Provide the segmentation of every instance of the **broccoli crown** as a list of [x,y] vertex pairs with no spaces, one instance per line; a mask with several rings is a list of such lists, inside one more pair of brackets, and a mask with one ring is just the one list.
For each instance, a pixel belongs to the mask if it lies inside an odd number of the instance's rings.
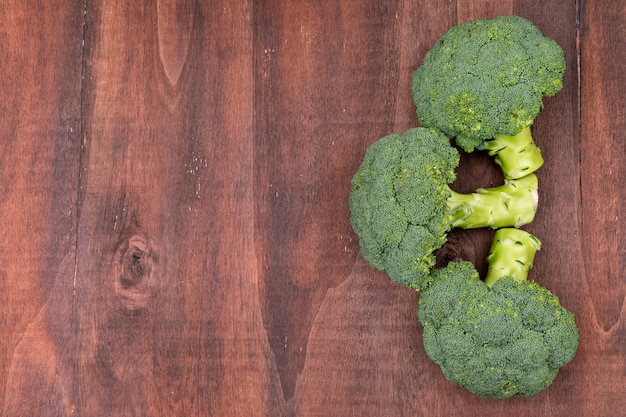
[[459,162],[459,154],[451,145],[448,138],[439,131],[423,128],[413,128],[402,134],[387,135],[370,145],[362,163],[353,177],[349,203],[352,227],[359,237],[362,256],[376,268],[387,273],[394,281],[415,289],[422,288],[429,276],[429,270],[435,263],[433,252],[445,243],[446,234],[450,227],[447,210],[447,200],[450,194],[449,184],[455,179],[454,170]]
[[497,134],[513,136],[531,124],[543,107],[542,97],[555,95],[562,87],[562,79],[565,68],[565,61],[562,49],[554,40],[546,37],[529,21],[518,16],[500,16],[490,20],[477,20],[455,26],[449,29],[426,55],[423,63],[413,75],[412,92],[421,126],[437,128],[450,137],[455,137],[456,143],[467,151],[472,151],[485,140],[492,138]]
[[502,278],[489,287],[481,281],[473,265],[468,262],[457,262],[432,272],[438,276],[421,296],[418,317],[424,328],[423,339],[426,352],[430,358],[440,366],[447,379],[477,395],[489,398],[506,398],[517,395],[528,396],[536,394],[549,386],[557,374],[559,368],[571,360],[577,350],[579,335],[572,313],[560,305],[558,298],[546,289],[531,281],[517,281],[509,277]]

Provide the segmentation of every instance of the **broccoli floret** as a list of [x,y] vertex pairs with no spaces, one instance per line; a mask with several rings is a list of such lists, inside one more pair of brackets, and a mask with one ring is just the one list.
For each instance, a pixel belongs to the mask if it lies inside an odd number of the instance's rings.
[[542,97],[555,95],[562,87],[562,80],[566,65],[562,48],[553,40],[543,36],[537,27],[527,20],[518,16],[500,16],[490,20],[476,20],[451,27],[426,55],[423,64],[414,73],[412,83],[413,96],[421,126],[437,128],[450,137],[454,137],[457,145],[470,152],[477,148],[488,150],[501,167],[506,178],[518,178],[536,170],[544,163],[541,154],[532,137],[530,127],[536,117],[543,109]]
[[387,273],[394,281],[418,290],[426,286],[430,278],[429,270],[435,263],[434,251],[440,248],[445,243],[448,231],[455,227],[467,228],[520,226],[533,220],[537,206],[537,178],[532,174],[519,180],[509,181],[504,185],[488,189],[481,189],[471,194],[462,194],[452,191],[449,186],[455,179],[455,169],[459,162],[459,154],[444,134],[434,129],[414,128],[402,134],[388,135],[370,145],[362,163],[353,177],[349,203],[352,227],[359,237],[362,256],[372,265]]
[[[539,241],[524,231],[513,229],[499,229],[492,248],[493,255],[489,259],[492,277],[490,285],[480,280],[479,274],[470,262],[454,262],[441,269],[434,270],[432,284],[421,294],[418,316],[424,330],[423,339],[426,354],[440,366],[447,379],[477,395],[488,398],[507,398],[513,396],[531,396],[547,388],[555,378],[559,369],[573,358],[578,347],[579,335],[573,314],[563,307],[556,296],[535,282],[527,280],[528,269],[532,264]],[[516,253],[504,257],[513,246]],[[498,271],[510,271],[510,275],[498,275]]]

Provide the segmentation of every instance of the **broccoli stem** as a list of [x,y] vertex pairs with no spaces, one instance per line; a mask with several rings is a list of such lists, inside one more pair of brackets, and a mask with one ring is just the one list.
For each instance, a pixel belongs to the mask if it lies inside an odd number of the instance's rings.
[[533,173],[529,175],[515,180],[505,180],[505,185],[484,189],[479,189],[470,194],[463,194],[450,190],[450,196],[447,201],[447,205],[451,226],[460,228],[469,229],[488,227],[494,228],[509,227],[519,227],[532,221],[536,213],[538,201],[538,179]]
[[523,230],[510,228],[504,228],[496,231],[489,254],[487,257],[488,267],[488,271],[484,281],[489,286],[491,286],[500,279],[506,276],[509,276],[519,281],[526,280],[530,269],[532,268],[536,251],[540,250],[541,244],[538,238]]
[[506,179],[517,179],[534,172],[542,166],[544,162],[540,149],[536,145],[533,139],[530,125],[528,125],[517,134],[512,136],[497,134],[493,139],[485,141],[478,147],[483,150],[488,150],[490,156],[494,156],[495,163],[500,166]]

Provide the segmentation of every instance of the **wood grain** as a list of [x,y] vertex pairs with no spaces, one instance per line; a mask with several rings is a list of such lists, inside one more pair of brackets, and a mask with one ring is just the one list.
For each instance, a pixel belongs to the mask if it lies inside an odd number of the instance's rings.
[[393,111],[392,91],[385,91],[384,85],[397,82],[396,53],[385,46],[395,44],[393,32],[385,29],[395,24],[394,10],[373,4],[364,7],[334,3],[316,4],[261,2],[254,7],[259,30],[255,35],[254,53],[258,54],[255,78],[255,108],[260,111],[255,119],[255,229],[263,318],[286,402],[293,398],[299,377],[305,366],[311,329],[327,291],[345,281],[357,256],[357,243],[351,232],[346,196],[349,192],[351,175],[348,171],[362,156],[364,147],[377,136],[362,137],[364,130],[381,136],[390,130]]
[[225,3],[181,3],[176,11],[184,35],[172,41],[190,50],[177,78],[172,56],[161,52],[173,48],[157,29],[165,12],[149,4],[119,4],[104,2],[94,4],[90,25],[95,28],[88,44],[91,59],[86,133],[89,140],[82,219],[79,234],[77,308],[80,318],[79,402],[85,415],[269,415],[280,399],[271,369],[270,354],[260,317],[254,247],[252,107],[252,43],[249,5]]
[[[624,179],[624,30],[626,11],[619,2],[450,0],[440,1],[218,1],[180,0],[67,2],[55,8],[44,2],[8,2],[0,8],[1,110],[0,175],[0,290],[5,298],[0,309],[0,407],[3,416],[490,416],[617,416],[626,408],[624,306],[626,266],[621,185]],[[548,99],[532,130],[547,163],[540,169],[540,208],[534,223],[525,227],[544,242],[530,276],[556,293],[577,318],[582,340],[576,359],[562,369],[552,387],[533,397],[495,401],[478,398],[449,383],[424,353],[417,315],[418,294],[395,284],[362,260],[350,223],[347,202],[351,178],[369,145],[380,137],[418,125],[410,92],[410,77],[434,42],[453,24],[512,12],[528,18],[563,47],[568,65],[561,93]],[[493,231],[453,231],[438,259],[470,259],[483,271]],[[486,154],[463,154],[454,188],[463,192],[500,183],[503,178]]]
[[580,68],[581,81],[580,102],[580,163],[581,203],[580,234],[583,277],[582,288],[569,297],[584,300],[586,339],[578,367],[587,369],[591,382],[587,391],[596,398],[595,404],[583,403],[587,414],[609,415],[622,412],[626,406],[626,390],[624,386],[626,363],[624,348],[626,344],[624,299],[626,292],[626,276],[624,210],[622,203],[626,197],[622,185],[626,179],[624,160],[626,150],[623,131],[626,126],[625,99],[625,84],[626,80],[621,59],[626,52],[624,30],[626,11],[624,6],[617,3],[605,5],[595,2],[584,4],[582,17]]
[[[73,249],[76,237],[77,205],[81,123],[80,114],[83,19],[82,2],[66,2],[66,7],[55,7],[44,2],[5,1],[0,9],[0,59],[2,66],[0,112],[2,116],[0,147],[0,289],[3,301],[0,305],[0,330],[3,338],[0,344],[0,407],[5,415],[56,415],[61,413],[67,392],[73,390],[71,378],[56,373],[76,359],[67,349],[76,341],[68,331],[72,324],[58,318],[70,315],[73,301],[71,287],[67,287],[60,298],[57,289],[62,277],[73,275],[75,256]],[[55,303],[57,311],[51,311],[48,306]]]

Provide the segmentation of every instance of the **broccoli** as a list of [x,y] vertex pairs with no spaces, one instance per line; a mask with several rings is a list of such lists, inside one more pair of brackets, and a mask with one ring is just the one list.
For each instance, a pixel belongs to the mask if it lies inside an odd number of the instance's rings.
[[536,117],[543,109],[542,96],[552,96],[561,90],[565,64],[563,49],[553,40],[546,37],[529,21],[518,16],[500,16],[490,20],[476,20],[451,27],[426,55],[423,64],[413,73],[412,86],[413,98],[421,126],[436,128],[455,140],[457,145],[470,152],[477,148],[487,150],[500,166],[506,178],[519,178],[538,169],[544,163],[540,150],[534,143],[530,127]]
[[452,191],[449,186],[455,178],[455,169],[459,162],[459,154],[444,134],[436,130],[420,127],[410,129],[402,134],[392,134],[384,137],[370,145],[360,166],[353,177],[349,201],[352,227],[358,236],[362,255],[371,265],[388,274],[393,281],[417,290],[426,287],[430,278],[430,269],[435,263],[434,251],[440,248],[445,243],[448,231],[455,227],[463,228],[500,227],[520,226],[533,220],[537,206],[537,178],[533,173],[518,180],[507,181],[504,185],[487,189],[480,189],[471,194],[463,194]]
[[532,265],[535,252],[539,247],[539,241],[523,230],[506,228],[497,230],[489,259],[491,277],[489,284],[481,281],[475,268],[469,261],[451,262],[445,267],[432,271],[436,278],[421,295],[418,311],[418,317],[423,326],[423,341],[426,353],[441,369],[447,379],[477,395],[488,398],[507,398],[513,396],[531,396],[547,388],[555,378],[559,369],[573,358],[578,347],[579,337],[573,314],[561,306],[557,297],[537,283],[527,280],[528,270]]

